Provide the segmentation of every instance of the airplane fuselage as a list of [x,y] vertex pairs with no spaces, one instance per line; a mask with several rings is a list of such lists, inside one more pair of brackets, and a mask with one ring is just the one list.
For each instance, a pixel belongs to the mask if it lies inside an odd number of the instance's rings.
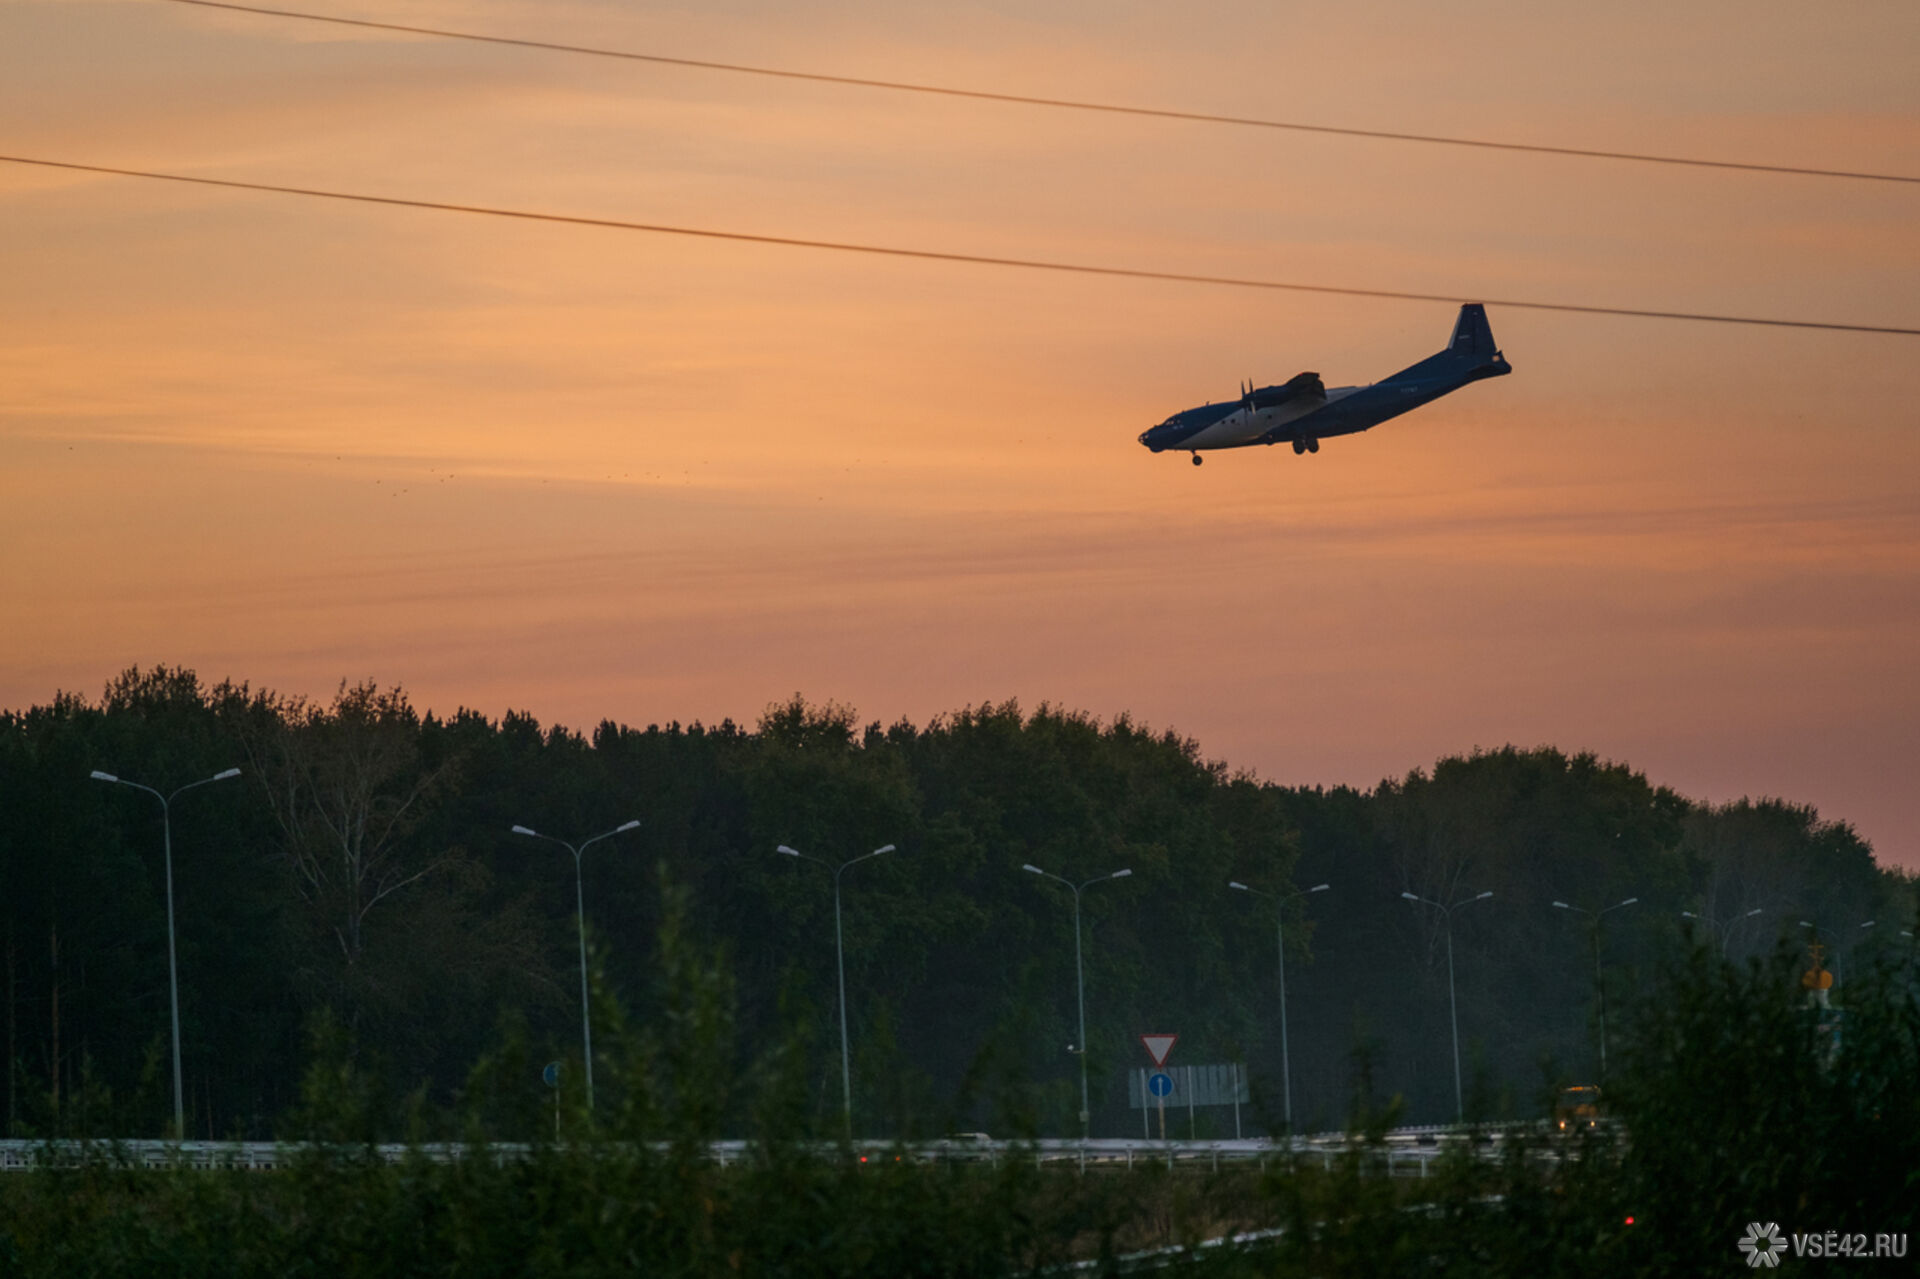
[[1372,385],[1323,389],[1316,374],[1301,374],[1285,385],[1247,390],[1239,399],[1180,411],[1140,435],[1139,442],[1153,452],[1176,451],[1198,451],[1292,443],[1296,452],[1317,451],[1319,440],[1358,433],[1428,403],[1474,381],[1509,374],[1512,368],[1494,345],[1482,308],[1474,303],[1463,307],[1449,348]]

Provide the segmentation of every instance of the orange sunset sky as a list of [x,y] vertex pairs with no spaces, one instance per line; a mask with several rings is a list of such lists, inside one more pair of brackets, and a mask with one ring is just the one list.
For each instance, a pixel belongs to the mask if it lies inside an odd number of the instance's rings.
[[[1304,459],[1282,449],[1151,457],[1134,436],[1172,411],[1315,369],[1331,387],[1382,378],[1444,344],[1453,305],[1272,293],[875,258],[253,194],[0,164],[0,706],[22,707],[156,661],[323,697],[343,678],[404,683],[423,707],[529,710],[547,722],[745,720],[797,690],[887,722],[1007,697],[1135,716],[1277,783],[1366,785],[1478,746],[1551,744],[1622,760],[1698,799],[1778,794],[1854,823],[1887,862],[1920,868],[1920,339],[1489,310],[1514,372]],[[1443,294],[1920,327],[1920,187],[1503,153],[998,105],[374,33],[141,0],[0,2],[0,151],[8,155],[758,233]],[[1607,3],[644,3],[610,0],[284,0],[316,12],[739,63],[1368,128],[1920,175],[1920,8],[1906,0]]]

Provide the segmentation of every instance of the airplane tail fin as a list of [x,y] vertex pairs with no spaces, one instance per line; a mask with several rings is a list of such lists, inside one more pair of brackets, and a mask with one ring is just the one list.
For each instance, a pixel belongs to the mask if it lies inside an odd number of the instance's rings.
[[1461,383],[1509,374],[1513,369],[1495,343],[1483,303],[1462,304],[1448,347],[1394,375],[1389,381],[1421,381],[1437,379]]
[[1483,303],[1468,303],[1461,306],[1447,352],[1439,358],[1458,366],[1464,365],[1468,376],[1473,379],[1504,375],[1512,370],[1495,342]]
[[1483,304],[1468,303],[1461,306],[1448,350],[1455,355],[1469,355],[1481,360],[1490,359],[1498,353]]

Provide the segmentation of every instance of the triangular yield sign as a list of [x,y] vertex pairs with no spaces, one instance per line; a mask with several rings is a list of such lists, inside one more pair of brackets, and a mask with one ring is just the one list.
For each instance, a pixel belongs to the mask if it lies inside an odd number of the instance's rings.
[[1165,1064],[1166,1059],[1177,1039],[1177,1034],[1143,1034],[1139,1038],[1157,1068]]

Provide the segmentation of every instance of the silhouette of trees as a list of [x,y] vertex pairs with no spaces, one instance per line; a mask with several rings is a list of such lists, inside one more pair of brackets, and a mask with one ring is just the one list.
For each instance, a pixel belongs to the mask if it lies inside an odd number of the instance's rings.
[[1882,949],[1912,920],[1913,881],[1878,868],[1854,831],[1779,800],[1696,806],[1622,765],[1551,749],[1479,751],[1365,790],[1285,787],[1232,771],[1177,734],[1054,707],[985,702],[916,724],[862,724],[852,708],[791,698],[753,724],[544,727],[528,715],[420,714],[402,689],[345,683],[324,703],[157,667],[119,675],[97,702],[71,694],[0,716],[0,930],[10,1131],[47,1132],[80,1123],[73,1100],[84,1092],[93,1124],[156,1132],[169,1105],[151,1064],[166,1035],[165,925],[157,813],[86,777],[96,767],[169,788],[238,764],[246,777],[176,805],[174,843],[190,1131],[268,1135],[293,1107],[311,1049],[305,1026],[323,1010],[404,1089],[451,1098],[510,1023],[539,1060],[577,1054],[573,869],[563,853],[508,834],[516,822],[574,839],[638,817],[640,829],[594,848],[583,865],[591,955],[602,991],[642,1026],[665,1015],[651,958],[674,884],[680,929],[726,956],[742,1046],[797,1038],[805,1103],[830,1116],[839,1105],[830,883],[772,851],[783,842],[832,860],[896,844],[843,883],[856,1126],[872,1134],[980,1126],[1009,1104],[1047,1133],[1077,1129],[1073,937],[1065,902],[1018,868],[1028,862],[1076,879],[1133,870],[1083,903],[1094,1131],[1132,1132],[1124,1082],[1142,1031],[1178,1031],[1183,1062],[1246,1061],[1256,1082],[1249,1129],[1277,1116],[1279,1059],[1272,921],[1225,886],[1332,883],[1287,924],[1291,1062],[1300,1123],[1341,1123],[1353,1051],[1364,1047],[1379,1096],[1403,1095],[1411,1119],[1444,1118],[1452,1108],[1439,921],[1399,900],[1403,890],[1444,901],[1495,891],[1455,921],[1462,1038],[1494,1108],[1531,1108],[1545,1068],[1563,1078],[1588,1069],[1594,990],[1591,936],[1551,903],[1642,902],[1609,917],[1602,956],[1610,992],[1625,1000],[1684,936],[1683,908],[1721,922],[1764,903],[1731,949],[1765,948],[1802,917],[1840,928],[1878,917]]

